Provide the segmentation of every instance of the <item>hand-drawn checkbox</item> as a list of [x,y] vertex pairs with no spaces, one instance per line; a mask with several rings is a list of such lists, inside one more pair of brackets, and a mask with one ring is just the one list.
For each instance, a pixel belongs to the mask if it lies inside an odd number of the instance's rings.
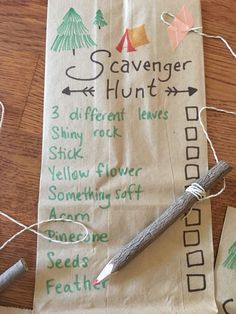
[[199,165],[195,164],[187,164],[185,167],[185,176],[186,180],[195,179],[201,178],[200,177]]
[[201,250],[198,250],[194,251],[186,253],[187,261],[187,266],[190,267],[196,266],[200,266],[204,265],[204,258],[203,251]]
[[197,146],[187,146],[186,149],[186,159],[188,160],[195,159],[199,159],[200,153],[200,148]]
[[188,106],[190,107],[185,107],[186,113],[186,117],[187,121],[197,121],[199,117],[198,111],[198,107],[194,106]]
[[188,292],[194,292],[201,291],[206,289],[206,279],[205,274],[187,274],[187,280]]
[[183,236],[184,246],[187,247],[192,246],[196,246],[200,244],[200,235],[199,230],[191,230],[189,231],[185,231],[183,232]]
[[197,128],[195,127],[187,127],[186,129],[185,127],[186,140],[189,141],[197,141],[198,137]]
[[185,219],[185,224],[188,228],[188,226],[192,226],[201,225],[201,210],[197,208],[193,208],[192,207],[191,212]]

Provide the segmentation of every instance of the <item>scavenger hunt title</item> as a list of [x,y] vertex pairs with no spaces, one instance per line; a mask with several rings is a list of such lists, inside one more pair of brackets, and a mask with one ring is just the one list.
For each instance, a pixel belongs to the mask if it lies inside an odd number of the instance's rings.
[[[192,62],[191,60],[171,62],[165,63],[160,61],[140,60],[132,61],[124,59],[117,61],[111,61],[112,54],[109,50],[103,49],[101,50],[97,50],[91,53],[90,58],[91,64],[96,66],[95,74],[85,78],[79,76],[79,69],[75,66],[71,66],[66,69],[66,76],[73,80],[91,83],[101,78],[106,79],[106,87],[105,91],[106,95],[106,99],[128,98],[132,97],[135,98],[156,97],[158,94],[159,84],[170,81],[174,73],[178,72],[180,73],[186,71]],[[129,76],[135,73],[141,76],[146,72],[150,72],[154,74],[152,78],[147,82],[142,82],[142,86],[135,86],[129,78]],[[120,81],[119,79],[110,79],[113,74],[123,74],[127,75],[127,80]],[[95,91],[94,86],[87,87],[83,92],[90,93],[93,97]],[[68,86],[62,93],[70,94],[70,90]],[[169,94],[176,92],[169,87],[166,91]],[[105,77],[104,73],[108,74],[109,78]],[[100,60],[103,56],[103,61]]]

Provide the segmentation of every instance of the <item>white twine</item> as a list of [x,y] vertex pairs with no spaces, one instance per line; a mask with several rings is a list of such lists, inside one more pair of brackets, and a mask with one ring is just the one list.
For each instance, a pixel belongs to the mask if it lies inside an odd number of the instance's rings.
[[[27,226],[19,222],[5,213],[0,210],[0,215],[6,218],[20,226],[24,228],[16,233],[1,246],[0,247],[0,251],[8,244],[12,241],[18,236],[27,230],[32,232],[36,234],[46,240],[48,240],[54,243],[57,243],[65,245],[71,244],[75,244],[79,243],[83,241],[87,238],[88,234],[88,230],[86,226],[82,223],[78,222],[68,219],[58,218],[60,219],[53,219],[43,220],[39,222],[33,224],[29,226]],[[33,227],[52,222],[67,222],[79,225],[85,230],[85,234],[83,238],[79,240],[72,242],[66,242],[58,240],[52,239],[37,231],[33,229]],[[236,117],[236,112],[222,109],[210,106],[212,107],[202,107],[199,112],[199,122],[202,128],[204,134],[209,144],[216,162],[218,164],[219,160],[212,142],[207,132],[202,120],[202,112],[205,110],[211,110],[223,113],[235,115]],[[206,192],[203,187],[198,184],[199,183],[194,183],[185,190],[190,193],[196,197],[198,201],[201,201],[219,196],[225,189],[226,187],[225,179],[224,178],[223,186],[221,190],[215,194],[210,195],[206,197]],[[190,215],[192,208],[184,218],[186,218]]]
[[[43,220],[39,222],[37,222],[29,226],[27,226],[21,223],[15,219],[5,213],[1,211],[0,210],[0,215],[1,215],[19,226],[23,228],[23,229],[16,233],[10,238],[0,246],[0,251],[8,244],[21,234],[27,230],[37,235],[46,240],[48,240],[54,243],[57,243],[65,245],[73,244],[77,244],[83,241],[87,238],[88,234],[89,233],[87,228],[83,223],[79,222],[69,219],[57,218],[59,219],[53,219]],[[72,242],[66,242],[54,239],[51,238],[46,236],[42,233],[35,230],[33,228],[37,226],[38,227],[43,224],[49,223],[51,222],[66,222],[75,224],[80,226],[84,229],[85,233],[84,237],[79,240]]]
[[217,164],[219,161],[219,159],[218,158],[212,142],[210,138],[202,121],[202,112],[205,110],[211,110],[223,113],[234,115],[236,115],[236,112],[234,111],[230,111],[223,109],[218,108],[211,106],[207,106],[209,107],[202,107],[199,112],[199,121],[203,131],[205,135],[213,153],[214,157],[214,158]]
[[165,20],[164,16],[168,16],[174,19],[175,17],[176,16],[171,13],[167,12],[162,12],[161,16],[160,17],[162,22],[168,26],[172,25],[171,24]]
[[2,128],[3,120],[4,120],[5,108],[2,102],[0,101],[1,112],[0,121],[0,128]]
[[[223,186],[221,190],[215,194],[210,195],[206,197],[206,192],[199,184],[195,183],[194,183],[187,188],[186,191],[191,193],[192,194],[200,201],[216,197],[218,196],[225,190],[226,186],[225,179],[223,181]],[[210,139],[205,127],[202,121],[202,112],[205,110],[214,110],[223,113],[229,114],[236,115],[236,112],[228,111],[226,110],[213,107],[202,107],[199,113],[199,121],[205,136],[208,142],[213,153],[214,158],[217,164],[219,161],[215,149],[211,140]],[[202,32],[202,27],[193,27],[188,30],[188,32],[193,32],[199,35],[204,36],[208,38],[219,39],[223,42],[234,58],[236,58],[236,54],[233,50],[229,44],[226,39],[219,35],[210,35]],[[165,20],[166,15],[167,16],[174,19],[177,17],[175,15],[169,12],[162,12],[161,16],[161,20],[165,25],[169,26],[172,24]],[[192,211],[190,210],[189,214]],[[187,217],[186,215],[185,218]]]
[[192,183],[186,190],[186,192],[188,192],[195,196],[198,200],[199,202],[201,199],[205,199],[206,195],[206,192],[202,186],[197,183]]
[[[210,35],[202,32],[202,27],[193,27],[188,30],[188,32],[193,32],[197,34],[208,38],[219,39],[223,42],[234,58],[236,58],[236,54],[231,47],[225,38],[219,35]],[[165,20],[165,16],[168,16],[172,18],[176,18],[176,16],[171,13],[167,12],[162,12],[161,17],[160,17],[162,22],[168,26],[172,25],[171,24]]]
[[[196,197],[198,201],[201,201],[217,197],[218,196],[225,190],[226,186],[226,183],[224,178],[223,181],[223,185],[222,189],[218,192],[217,193],[206,196],[206,192],[202,186],[197,183],[194,183],[189,186],[185,191],[190,193]],[[236,112],[232,111],[230,111],[214,107],[205,107],[207,106],[200,108],[199,115],[199,121],[202,128],[204,134],[209,144],[216,162],[217,163],[219,162],[218,155],[217,157],[216,151],[203,123],[202,118],[202,112],[205,110],[211,110],[223,113],[235,115],[236,117]],[[192,207],[189,212],[184,217],[185,220],[190,214],[192,210]]]
[[[23,229],[16,233],[10,238],[6,241],[0,246],[0,251],[7,245],[17,237],[26,231],[29,231],[36,234],[37,235],[46,240],[48,240],[54,243],[57,243],[65,245],[72,244],[77,244],[84,241],[87,237],[89,233],[87,228],[83,223],[75,221],[68,219],[59,218],[57,219],[53,219],[43,220],[39,222],[33,224],[29,226],[27,226],[23,224],[1,211],[0,210],[0,215],[1,215],[19,226],[23,228]],[[51,238],[44,235],[44,234],[33,229],[34,227],[38,227],[42,225],[43,224],[50,223],[52,222],[64,222],[76,224],[80,226],[84,229],[85,233],[85,235],[79,240],[72,242],[66,242],[54,239]],[[0,101],[1,112],[0,121],[0,127],[1,129],[3,123],[5,111],[5,108],[2,102]]]

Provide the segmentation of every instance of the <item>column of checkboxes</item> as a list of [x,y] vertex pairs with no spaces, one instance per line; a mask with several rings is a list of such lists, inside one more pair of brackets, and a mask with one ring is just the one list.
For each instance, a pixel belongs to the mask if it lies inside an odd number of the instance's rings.
[[[191,212],[192,213],[185,218],[185,226],[188,230],[183,231],[183,239],[184,247],[188,249],[188,252],[186,252],[186,262],[188,269],[193,269],[194,272],[195,267],[198,267],[197,273],[188,273],[187,276],[187,289],[189,293],[205,290],[206,288],[206,278],[205,274],[199,274],[199,267],[203,266],[205,262],[204,259],[204,254],[203,250],[197,248],[201,245],[201,238],[200,229],[197,227],[201,225],[201,209],[197,208],[192,208]],[[200,176],[200,172],[199,163],[196,162],[200,157],[200,148],[197,144],[198,140],[198,130],[196,126],[193,126],[195,122],[199,120],[199,114],[198,107],[194,106],[185,106],[186,121],[191,122],[191,126],[185,128],[185,135],[187,143],[186,150],[186,157],[187,163],[184,170],[185,176],[187,183],[186,188],[193,180],[197,180]],[[193,229],[191,228],[196,227]]]

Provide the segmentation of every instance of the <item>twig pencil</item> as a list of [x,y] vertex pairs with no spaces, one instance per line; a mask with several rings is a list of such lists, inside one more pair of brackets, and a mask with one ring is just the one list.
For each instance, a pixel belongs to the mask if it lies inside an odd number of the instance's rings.
[[127,244],[120,249],[120,250],[106,265],[93,283],[94,285],[98,284],[112,273],[116,272],[122,268],[149,245],[180,217],[188,212],[197,200],[201,198],[203,192],[206,192],[215,185],[217,181],[225,176],[232,169],[225,161],[221,161],[209,170],[205,176],[199,179],[192,185],[193,191],[187,189],[172,205],[161,214],[158,218],[139,233]]
[[0,275],[0,292],[1,292],[7,288],[12,282],[18,278],[24,273],[28,270],[28,268],[26,262],[22,259],[20,259],[20,260]]

